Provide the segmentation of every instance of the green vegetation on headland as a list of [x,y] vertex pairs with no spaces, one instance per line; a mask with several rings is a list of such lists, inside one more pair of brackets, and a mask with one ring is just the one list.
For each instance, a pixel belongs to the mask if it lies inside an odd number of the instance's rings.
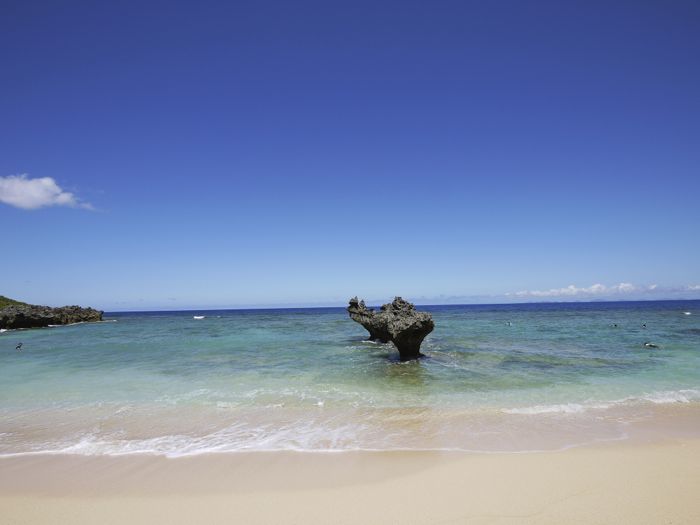
[[0,295],[0,309],[2,309],[8,306],[28,306],[28,304],[23,302],[17,301],[4,296]]

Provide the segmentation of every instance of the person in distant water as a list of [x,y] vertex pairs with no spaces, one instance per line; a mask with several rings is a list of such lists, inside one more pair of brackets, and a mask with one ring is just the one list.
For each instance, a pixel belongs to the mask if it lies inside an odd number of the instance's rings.
[[646,329],[646,323],[643,323],[642,326],[642,328]]
[[645,342],[644,345],[645,347],[650,348],[658,348],[658,345],[655,344],[651,342]]
[[619,324],[615,323],[611,325],[613,328],[617,328],[619,326],[617,325]]
[[23,344],[22,342],[21,342],[17,344],[16,349],[17,351],[21,351]]

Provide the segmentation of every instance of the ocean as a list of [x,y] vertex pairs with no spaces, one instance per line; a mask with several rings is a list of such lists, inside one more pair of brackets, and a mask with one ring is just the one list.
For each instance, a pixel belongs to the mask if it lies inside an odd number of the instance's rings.
[[560,449],[589,443],[657,436],[700,435],[700,301],[631,302],[444,306],[419,306],[432,314],[436,327],[423,343],[424,360],[402,363],[393,345],[366,341],[367,332],[340,308],[107,313],[104,322],[0,333],[0,456],[43,453],[96,455],[151,454],[170,456],[251,451],[458,450],[481,452],[513,452]]

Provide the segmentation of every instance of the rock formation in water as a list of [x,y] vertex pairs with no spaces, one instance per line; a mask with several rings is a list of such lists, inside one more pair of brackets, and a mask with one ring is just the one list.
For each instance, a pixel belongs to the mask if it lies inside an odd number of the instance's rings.
[[416,311],[415,306],[398,296],[392,302],[381,306],[379,313],[367,308],[364,302],[355,297],[350,300],[347,310],[351,318],[362,325],[370,334],[369,339],[384,342],[393,342],[400,354],[400,360],[405,361],[421,357],[420,346],[423,340],[434,328],[434,323],[429,313]]
[[46,306],[32,305],[11,301],[11,304],[7,305],[0,309],[0,328],[5,329],[30,328],[45,327],[51,325],[62,325],[83,322],[93,322],[102,320],[103,312],[90,308],[84,308],[77,306],[67,306],[55,308]]

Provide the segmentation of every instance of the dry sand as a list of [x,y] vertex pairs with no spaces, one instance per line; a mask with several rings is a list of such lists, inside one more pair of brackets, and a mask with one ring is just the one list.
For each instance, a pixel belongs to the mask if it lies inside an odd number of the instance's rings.
[[515,523],[656,524],[700,524],[700,439],[649,444],[622,443],[556,452],[509,454],[481,454],[425,452],[353,453],[245,453],[172,459],[140,456],[120,457],[32,456],[0,459],[0,524],[205,524],[209,523],[246,524],[511,524]]

